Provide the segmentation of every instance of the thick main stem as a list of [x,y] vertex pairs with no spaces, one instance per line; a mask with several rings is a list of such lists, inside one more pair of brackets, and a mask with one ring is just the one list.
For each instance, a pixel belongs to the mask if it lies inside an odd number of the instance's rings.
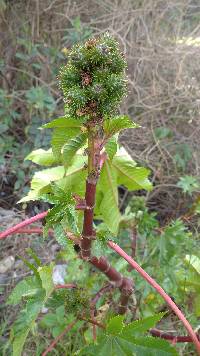
[[91,245],[94,238],[95,233],[93,229],[94,208],[96,195],[96,186],[99,174],[100,154],[100,150],[98,145],[94,134],[91,128],[88,128],[88,176],[86,182],[85,200],[86,206],[84,212],[84,217],[82,235],[80,246],[81,250],[80,252],[81,258],[89,260],[91,253]]

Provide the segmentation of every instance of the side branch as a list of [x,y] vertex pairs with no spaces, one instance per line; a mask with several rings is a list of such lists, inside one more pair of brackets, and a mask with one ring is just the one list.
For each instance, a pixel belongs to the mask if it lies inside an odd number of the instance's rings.
[[200,343],[192,327],[178,307],[157,282],[151,277],[128,255],[115,243],[109,240],[108,245],[108,246],[127,261],[150,285],[159,293],[178,317],[180,319],[187,330],[196,348],[198,355],[200,355]]

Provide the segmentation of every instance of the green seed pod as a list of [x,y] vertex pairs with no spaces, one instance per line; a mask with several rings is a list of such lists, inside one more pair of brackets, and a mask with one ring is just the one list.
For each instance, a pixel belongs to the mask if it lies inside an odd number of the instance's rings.
[[83,44],[75,45],[71,50],[68,57],[68,64],[62,68],[60,72],[60,85],[64,95],[66,114],[70,116],[78,119],[85,116],[86,120],[95,120],[95,122],[102,121],[103,117],[111,118],[116,112],[120,102],[126,91],[126,82],[125,71],[126,63],[122,54],[119,49],[118,42],[111,36],[107,32],[101,36],[89,40]]

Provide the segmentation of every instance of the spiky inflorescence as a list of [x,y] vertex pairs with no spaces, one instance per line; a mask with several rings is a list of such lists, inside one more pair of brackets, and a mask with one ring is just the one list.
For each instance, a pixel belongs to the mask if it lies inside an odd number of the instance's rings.
[[97,120],[104,117],[111,117],[116,111],[120,102],[126,91],[126,81],[125,72],[126,62],[122,54],[119,49],[117,41],[107,33],[97,38],[91,39],[83,44],[74,46],[69,54],[67,65],[62,68],[60,74],[60,83],[63,91],[65,104],[66,104],[66,114],[78,119],[83,118]]

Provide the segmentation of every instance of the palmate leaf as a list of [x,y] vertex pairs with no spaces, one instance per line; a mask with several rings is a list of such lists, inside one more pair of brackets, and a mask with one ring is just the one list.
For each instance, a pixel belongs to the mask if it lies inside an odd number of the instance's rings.
[[120,219],[120,213],[118,207],[118,196],[117,177],[116,172],[112,170],[110,161],[109,163],[107,160],[104,164],[100,177],[99,183],[98,186],[98,195],[101,194],[102,198],[99,203],[99,207],[98,208],[101,215],[104,221],[109,228],[110,231],[114,234],[116,234],[118,230],[118,226]]
[[143,333],[144,333],[155,326],[162,318],[165,314],[165,312],[161,313],[159,313],[152,316],[147,317],[144,319],[133,321],[133,322],[129,324],[124,326],[123,330],[123,334],[126,339],[131,338],[134,336],[140,336],[142,332]]
[[116,235],[118,231],[119,224],[120,218],[120,214],[118,206],[118,186],[123,185],[127,188],[131,190],[144,189],[148,190],[151,189],[151,184],[148,178],[149,172],[146,168],[138,167],[137,166],[136,162],[133,161],[124,148],[120,148],[117,153],[111,161],[109,160],[105,161],[100,177],[99,181],[97,185],[96,206],[95,212],[98,218],[102,218],[111,232]]
[[59,166],[42,170],[35,173],[32,179],[31,184],[31,189],[28,194],[28,195],[21,199],[19,203],[28,201],[33,200],[38,200],[41,196],[45,196],[45,194],[51,192],[51,183],[56,182],[59,187],[65,190],[70,190],[77,194],[81,193],[84,194],[85,184],[85,178],[87,173],[84,167],[84,163],[86,162],[86,157],[81,155],[77,154],[73,161],[73,165],[66,170],[63,166]]
[[8,301],[7,299],[7,304],[10,304],[15,305],[19,304],[22,298],[25,297],[29,298],[34,296],[38,293],[39,293],[42,287],[41,281],[35,276],[30,276],[28,277],[27,277],[18,283],[9,296]]
[[55,158],[51,149],[47,150],[47,151],[42,149],[38,149],[33,151],[25,158],[25,160],[29,160],[39,165],[47,166],[51,166],[57,163],[60,163],[60,161]]
[[97,345],[91,345],[84,348],[80,351],[80,355],[84,356],[89,355],[95,355],[108,356],[106,355],[116,356],[121,355],[126,356],[130,356],[134,355],[139,356],[143,355],[146,356],[168,356],[172,355],[177,356],[179,355],[173,346],[164,340],[147,336],[148,337],[142,336],[140,334],[146,332],[149,328],[154,327],[157,322],[161,319],[164,313],[159,314],[139,321],[135,321],[127,325],[123,324],[123,316],[117,316],[111,319],[108,323],[106,329],[106,333],[97,340],[98,341]]
[[112,120],[108,119],[104,121],[104,130],[106,137],[110,137],[114,135],[124,129],[131,128],[136,128],[140,127],[140,126],[133,122],[128,116],[124,115],[122,116],[117,116],[111,119]]
[[[148,169],[141,167],[137,167],[135,162],[132,160],[128,154],[118,154],[120,155],[115,155],[115,156],[112,161],[112,168],[116,170],[117,174],[117,181],[118,185],[124,185],[127,189],[132,190],[137,190],[141,189],[150,190],[152,189],[152,185],[148,179],[148,174],[149,176],[150,172]],[[126,151],[121,149],[120,149],[120,153]]]
[[86,133],[82,133],[71,139],[64,145],[62,154],[64,166],[68,167],[69,166],[70,166],[72,160],[78,150],[83,146],[86,141],[87,137],[87,135]]

